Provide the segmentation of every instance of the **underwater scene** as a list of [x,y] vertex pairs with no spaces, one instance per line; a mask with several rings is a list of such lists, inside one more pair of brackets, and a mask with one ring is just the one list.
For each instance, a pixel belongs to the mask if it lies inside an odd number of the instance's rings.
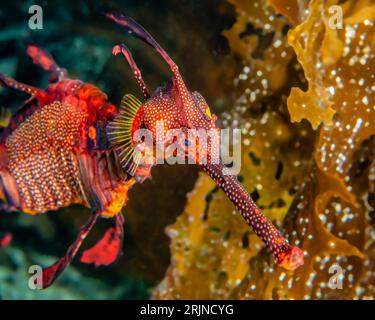
[[[145,299],[164,300],[196,299],[215,300],[373,300],[375,295],[375,0],[174,0],[152,1],[79,0],[31,1],[1,1],[0,17],[0,300],[7,300],[121,300]],[[222,128],[230,132],[227,143]],[[222,151],[229,149],[226,162]],[[135,135],[148,131],[138,139]],[[161,161],[168,157],[177,161]]]

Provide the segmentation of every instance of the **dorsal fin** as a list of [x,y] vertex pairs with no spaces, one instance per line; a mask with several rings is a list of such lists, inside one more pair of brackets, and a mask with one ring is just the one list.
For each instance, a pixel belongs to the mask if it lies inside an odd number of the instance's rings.
[[133,135],[136,130],[140,128],[142,112],[141,111],[142,102],[132,95],[128,94],[123,97],[121,104],[120,111],[118,114],[108,125],[107,132],[110,143],[115,149],[118,155],[121,165],[126,172],[133,176],[140,162],[142,154],[137,150],[133,140]]

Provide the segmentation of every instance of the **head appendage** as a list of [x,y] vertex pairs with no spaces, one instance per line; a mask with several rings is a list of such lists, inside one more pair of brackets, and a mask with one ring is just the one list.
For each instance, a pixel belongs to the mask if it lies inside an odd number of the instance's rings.
[[45,70],[51,73],[52,80],[56,80],[61,81],[67,78],[67,70],[59,67],[51,55],[46,51],[34,44],[30,44],[27,49],[27,53],[35,64],[40,66]]
[[136,79],[142,91],[144,99],[147,100],[150,96],[150,94],[146,85],[142,77],[141,71],[140,70],[134,60],[130,51],[125,44],[120,44],[122,45],[115,45],[112,50],[113,55],[117,55],[121,53],[123,54],[131,68]]
[[105,14],[107,17],[123,27],[132,35],[138,38],[149,45],[153,47],[164,59],[168,64],[172,70],[177,67],[173,61],[160,45],[156,41],[144,28],[131,18],[122,14],[114,12]]
[[199,112],[195,107],[195,104],[192,97],[185,84],[179,72],[178,66],[174,62],[165,51],[156,41],[144,28],[131,18],[119,13],[113,12],[105,14],[107,17],[125,28],[130,34],[135,36],[154,48],[162,57],[166,61],[170,68],[173,74],[174,89],[176,93],[176,98],[180,100],[183,107],[183,111],[186,117],[186,121],[190,124],[190,118],[193,118],[196,113]]
[[[219,162],[218,164],[210,163],[202,165],[202,167],[225,193],[240,212],[246,221],[253,229],[256,234],[260,237],[271,252],[279,265],[289,270],[293,270],[303,264],[303,251],[296,247],[291,246],[269,219],[264,216],[259,208],[235,176],[224,175],[224,165]],[[196,94],[192,94],[188,91],[176,65],[168,55],[152,37],[147,31],[131,18],[117,13],[111,13],[106,16],[125,28],[131,34],[139,38],[146,43],[150,45],[160,54],[170,67],[173,73],[173,87],[166,87],[164,91],[157,91],[166,95],[171,104],[171,108],[175,109],[164,114],[169,121],[174,120],[171,116],[182,113],[187,121],[183,122],[179,116],[176,124],[184,128],[216,128],[214,123],[215,118],[210,116],[205,118],[201,107],[206,105],[204,99]],[[156,100],[147,104],[152,115],[145,127],[152,127],[154,114],[158,113],[158,108],[164,106]]]
[[42,90],[37,88],[17,81],[12,78],[0,73],[0,86],[3,86],[15,89],[21,91],[22,91],[36,97],[36,98],[40,103],[44,103],[47,98],[47,94]]

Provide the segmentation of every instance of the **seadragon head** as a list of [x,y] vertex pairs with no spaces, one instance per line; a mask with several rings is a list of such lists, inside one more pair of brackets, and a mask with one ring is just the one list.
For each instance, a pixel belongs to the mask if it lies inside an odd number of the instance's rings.
[[[172,146],[171,150],[182,150],[182,156],[192,162],[198,164],[219,186],[240,212],[246,221],[263,241],[273,255],[278,264],[288,270],[293,270],[303,264],[303,252],[297,247],[292,247],[273,224],[262,213],[235,175],[229,174],[220,157],[220,138],[219,129],[215,124],[217,117],[211,113],[209,106],[201,94],[195,91],[189,91],[175,63],[164,50],[147,31],[130,17],[117,13],[108,13],[106,16],[125,28],[129,33],[145,42],[156,50],[169,66],[173,78],[162,87],[158,87],[151,96],[139,70],[129,50],[124,44],[114,46],[113,55],[123,54],[131,67],[134,75],[143,92],[144,102],[140,101],[130,94],[123,97],[120,114],[107,126],[108,138],[112,145],[116,149],[122,165],[125,170],[136,178],[141,180],[147,176],[148,169],[158,160],[156,156],[151,156],[152,160],[149,167],[140,161],[141,157],[145,158],[145,141],[152,141],[151,154],[158,145],[162,145],[166,148],[165,157],[168,153],[168,147]],[[136,133],[145,128],[152,138],[147,139],[142,135],[142,139],[137,138]]]
[[[172,156],[177,149],[179,154],[174,156],[189,158],[189,161],[199,164],[210,162],[214,159],[218,159],[219,131],[215,123],[217,119],[216,115],[212,114],[204,97],[197,91],[190,92],[185,84],[177,65],[146,30],[131,18],[117,13],[109,13],[108,17],[124,27],[130,33],[153,47],[163,58],[169,66],[173,77],[163,86],[158,87],[151,96],[139,70],[129,50],[124,44],[116,45],[113,49],[113,55],[123,54],[127,60],[143,92],[144,102],[141,102],[133,96],[125,95],[122,101],[122,113],[110,127],[111,134],[110,139],[119,147],[119,151],[123,156],[121,160],[127,171],[135,174],[139,168],[140,151],[133,147],[138,142],[134,134],[140,128],[148,129],[154,145],[161,146],[165,149],[164,157]],[[128,127],[129,136],[127,140],[124,135],[118,134],[119,128]],[[129,141],[127,148],[121,148],[125,140]],[[138,149],[142,148],[138,144]]]

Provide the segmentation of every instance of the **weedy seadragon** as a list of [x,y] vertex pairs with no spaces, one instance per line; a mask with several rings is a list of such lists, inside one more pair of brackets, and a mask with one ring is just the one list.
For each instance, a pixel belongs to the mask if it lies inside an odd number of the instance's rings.
[[[129,50],[124,44],[113,46],[113,55],[122,54],[130,66],[143,94],[143,102],[131,95],[125,95],[119,109],[109,102],[105,93],[95,86],[78,80],[69,79],[66,70],[59,67],[51,56],[44,50],[34,45],[27,47],[27,53],[35,63],[51,73],[51,83],[43,90],[24,84],[0,73],[0,82],[3,86],[23,91],[31,95],[24,105],[9,121],[8,125],[1,129],[0,140],[0,195],[3,210],[18,211],[33,215],[55,210],[76,203],[89,207],[92,212],[88,220],[81,228],[74,243],[69,247],[65,255],[54,264],[43,269],[43,288],[50,286],[75,257],[82,243],[99,217],[114,218],[115,223],[93,247],[83,252],[80,260],[85,263],[92,263],[98,266],[114,263],[122,250],[123,228],[124,219],[121,211],[127,200],[127,192],[135,183],[143,181],[150,176],[150,170],[156,162],[154,158],[151,162],[140,162],[143,142],[134,140],[134,133],[139,129],[146,129],[153,133],[153,145],[157,145],[157,123],[162,122],[165,134],[164,145],[179,144],[186,152],[186,157],[192,157],[191,146],[197,147],[194,160],[220,187],[271,252],[279,265],[292,271],[303,263],[303,252],[297,247],[292,247],[271,222],[261,211],[235,176],[222,173],[226,168],[222,161],[214,164],[213,158],[220,141],[211,138],[205,147],[199,145],[199,141],[173,140],[167,134],[173,129],[219,130],[215,123],[217,119],[202,96],[197,92],[190,92],[184,82],[177,65],[147,31],[130,17],[117,13],[108,13],[106,16],[155,49],[167,63],[172,73],[172,79],[164,86],[160,87],[151,95]],[[201,163],[198,158],[206,152],[207,162]],[[8,234],[2,243],[8,243],[10,239]]]

